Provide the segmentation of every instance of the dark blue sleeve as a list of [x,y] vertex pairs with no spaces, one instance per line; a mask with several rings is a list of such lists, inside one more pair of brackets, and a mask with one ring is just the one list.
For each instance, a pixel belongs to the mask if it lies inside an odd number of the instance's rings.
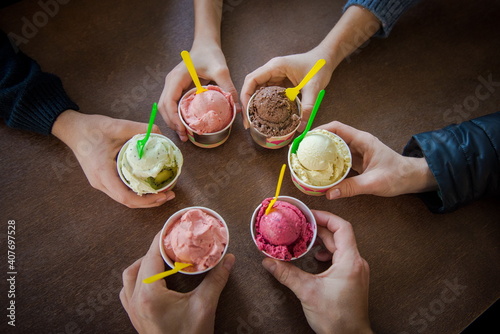
[[365,8],[374,14],[379,20],[382,26],[378,32],[373,36],[380,37],[387,37],[397,21],[404,12],[420,0],[349,0],[344,7],[344,12],[349,7],[353,5],[357,5]]
[[64,111],[69,109],[78,110],[78,106],[69,98],[63,88],[61,80],[53,74],[42,72],[39,65],[35,61],[19,51],[15,51],[5,33],[0,32],[0,116],[9,127],[31,131],[43,134],[50,134],[53,124],[58,116]]
[[500,112],[499,112],[454,125],[448,126],[440,130],[414,135],[404,149],[403,156],[425,157],[430,169],[437,181],[439,191],[419,194],[431,211],[441,213],[452,211],[465,204],[482,197],[500,195]]

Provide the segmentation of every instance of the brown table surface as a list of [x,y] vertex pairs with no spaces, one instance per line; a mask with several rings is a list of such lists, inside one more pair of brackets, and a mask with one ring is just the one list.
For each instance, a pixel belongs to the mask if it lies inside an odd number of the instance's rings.
[[[194,205],[212,207],[226,219],[230,232],[229,251],[236,255],[237,263],[219,302],[215,328],[216,333],[311,333],[296,296],[267,273],[260,263],[263,257],[252,242],[249,231],[250,214],[263,198],[272,196],[281,164],[286,162],[286,149],[266,150],[255,145],[237,117],[230,139],[217,149],[202,149],[180,141],[159,117],[156,124],[180,147],[186,161],[172,201],[155,209],[128,209],[90,186],[71,151],[58,139],[7,128],[3,122],[0,126],[2,159],[1,163],[2,277],[6,277],[7,221],[16,221],[16,333],[130,333],[134,331],[118,298],[123,270],[146,252],[154,236],[173,212]],[[500,12],[498,1],[438,1],[423,1],[401,18],[388,39],[373,39],[338,67],[329,86],[315,125],[338,120],[374,134],[399,153],[412,135],[500,110],[500,49],[498,27]],[[500,209],[498,198],[483,199],[446,215],[431,214],[416,196],[408,195],[391,198],[364,196],[334,201],[305,195],[294,187],[287,172],[281,193],[303,200],[311,208],[332,211],[353,224],[361,254],[371,264],[370,317],[374,331],[382,333],[458,333],[500,297]],[[1,29],[22,36],[26,21],[39,24],[20,48],[38,61],[44,70],[60,75],[70,96],[78,103],[83,112],[147,122],[152,102],[159,99],[165,75],[181,60],[178,52],[191,47],[193,30],[192,1],[72,1],[62,4],[49,17],[37,1],[22,1],[0,11]],[[304,52],[317,45],[340,17],[343,1],[254,1],[232,0],[225,3],[222,30],[223,47],[236,88],[241,89],[245,75],[275,56]],[[169,288],[188,292],[203,278],[175,275],[167,280]],[[309,255],[295,264],[316,274],[328,267]],[[489,79],[497,83],[480,89],[491,93],[484,100],[476,98],[476,88]],[[6,279],[2,279],[1,294],[7,295]],[[6,304],[2,302],[2,316],[5,320]]]

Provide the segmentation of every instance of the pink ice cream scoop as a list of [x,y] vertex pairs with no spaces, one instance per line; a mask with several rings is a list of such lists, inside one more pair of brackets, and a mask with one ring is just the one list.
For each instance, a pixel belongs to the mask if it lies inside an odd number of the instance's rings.
[[180,105],[180,109],[184,120],[193,131],[200,133],[211,133],[219,131],[226,127],[231,122],[233,115],[233,100],[231,94],[225,92],[216,86],[210,85],[206,87],[209,90],[199,94],[192,94],[181,100]]
[[265,211],[272,197],[263,201],[255,222],[256,241],[258,248],[271,256],[282,260],[289,261],[293,258],[297,257],[306,252],[313,235],[313,231],[310,222],[307,221],[305,216],[300,209],[290,203],[283,201],[276,201],[270,213],[265,216]]
[[203,271],[216,265],[222,256],[228,240],[228,234],[225,227],[218,219],[207,213],[199,209],[192,209],[185,212],[178,221],[174,222],[170,229],[167,231],[163,241],[165,251],[168,257],[175,262],[190,263],[194,265],[183,269],[185,271]]

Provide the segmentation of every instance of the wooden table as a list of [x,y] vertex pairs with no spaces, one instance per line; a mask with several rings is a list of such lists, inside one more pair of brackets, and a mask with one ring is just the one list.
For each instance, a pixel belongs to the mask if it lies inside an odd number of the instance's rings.
[[[236,255],[237,263],[219,302],[215,333],[311,333],[296,296],[267,273],[261,265],[263,257],[251,240],[248,224],[253,211],[263,198],[272,196],[281,164],[286,162],[286,149],[268,150],[255,145],[238,115],[230,139],[218,149],[202,149],[180,141],[162,121],[156,121],[162,131],[179,146],[186,160],[181,177],[175,189],[176,199],[156,209],[128,209],[90,186],[71,151],[54,137],[46,137],[0,126],[2,159],[0,165],[1,202],[2,278],[8,271],[6,257],[7,224],[13,219],[16,227],[16,327],[14,333],[130,333],[135,332],[118,298],[123,270],[146,252],[155,234],[171,214],[190,205],[206,206],[219,212],[228,223],[231,237],[229,251]],[[376,135],[399,153],[412,135],[500,110],[500,49],[498,27],[500,8],[497,1],[437,1],[422,1],[401,18],[388,39],[373,39],[337,67],[315,122],[316,126],[336,119]],[[352,222],[361,253],[371,266],[370,313],[373,329],[379,333],[458,333],[500,297],[500,231],[498,198],[483,199],[446,215],[433,214],[413,195],[385,198],[362,196],[334,201],[302,194],[292,183],[287,172],[281,194],[299,198],[311,208],[330,211]],[[192,1],[72,1],[47,8],[35,1],[22,1],[0,11],[0,27],[5,31],[23,35],[24,25],[36,24],[20,48],[39,62],[44,70],[60,75],[70,96],[77,102],[83,112],[147,122],[151,103],[159,99],[165,75],[180,61],[179,51],[190,48],[193,31]],[[224,7],[222,30],[223,48],[237,89],[241,88],[245,75],[275,56],[304,52],[317,45],[340,17],[343,1],[302,1],[228,0]],[[185,292],[195,287],[203,278],[177,275],[168,279],[168,287]],[[308,272],[319,273],[328,267],[309,255],[295,263]],[[476,89],[490,79],[497,84],[484,87],[491,93],[484,99],[476,98]],[[0,292],[4,297],[9,287],[3,278]],[[8,304],[2,301],[3,318]],[[1,332],[7,327],[3,319]]]

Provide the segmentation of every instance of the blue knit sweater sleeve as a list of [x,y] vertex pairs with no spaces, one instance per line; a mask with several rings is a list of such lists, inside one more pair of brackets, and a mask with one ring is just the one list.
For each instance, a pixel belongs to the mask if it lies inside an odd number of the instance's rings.
[[15,51],[5,33],[0,32],[0,116],[9,127],[31,131],[43,134],[49,134],[56,119],[62,112],[69,109],[78,110],[78,106],[69,98],[63,88],[61,80],[55,75],[43,72],[35,61],[19,51]]
[[420,0],[349,0],[344,7],[344,12],[349,7],[353,5],[357,5],[365,8],[373,13],[380,21],[382,25],[381,29],[374,35],[378,37],[387,37],[395,24],[402,14],[409,8]]
[[464,204],[485,196],[500,196],[500,111],[492,114],[481,117],[455,125],[451,125],[439,130],[414,135],[404,149],[403,155],[425,158],[438,184],[438,191],[425,193],[419,195],[431,211],[441,213],[452,211]]

